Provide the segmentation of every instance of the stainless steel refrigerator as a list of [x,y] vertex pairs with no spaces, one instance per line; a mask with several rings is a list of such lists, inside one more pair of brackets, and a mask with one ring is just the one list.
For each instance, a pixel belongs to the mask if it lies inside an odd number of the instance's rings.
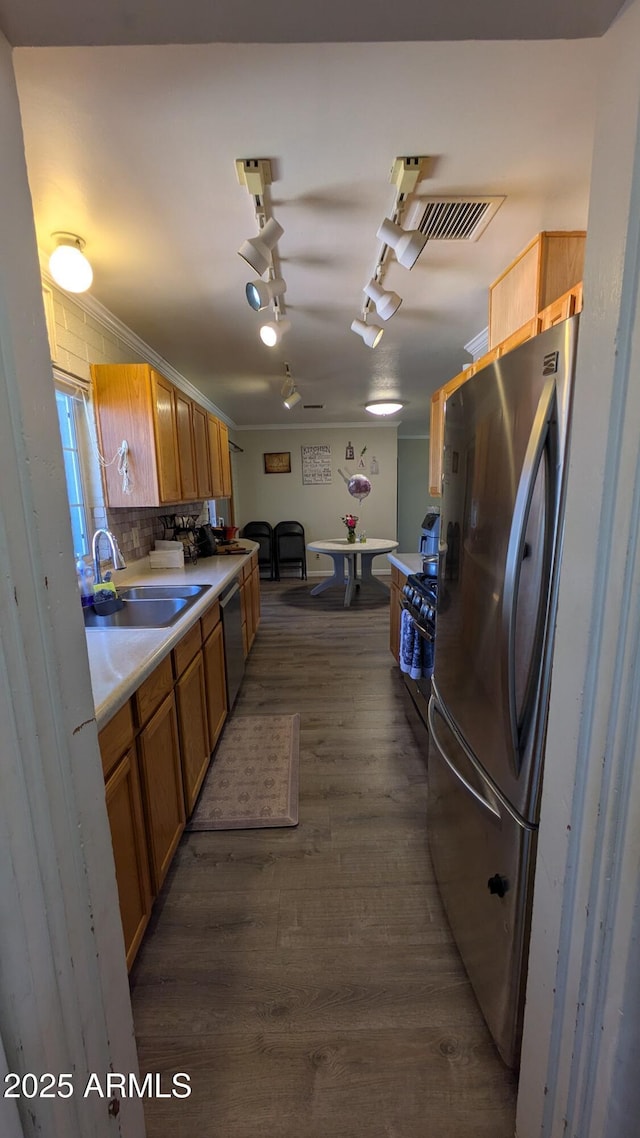
[[451,928],[490,1031],[505,1062],[516,1069],[519,1062],[540,793],[542,780],[558,570],[561,551],[565,467],[578,320],[576,316],[532,339],[470,378],[446,402],[435,661],[429,712],[428,835],[436,876]]

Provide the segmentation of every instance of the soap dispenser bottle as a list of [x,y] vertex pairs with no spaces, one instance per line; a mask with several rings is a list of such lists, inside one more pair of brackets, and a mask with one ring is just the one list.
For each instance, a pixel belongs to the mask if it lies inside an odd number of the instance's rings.
[[94,587],[94,572],[92,567],[86,564],[82,556],[77,555],[76,560],[76,573],[81,599],[82,608],[89,606],[93,602]]

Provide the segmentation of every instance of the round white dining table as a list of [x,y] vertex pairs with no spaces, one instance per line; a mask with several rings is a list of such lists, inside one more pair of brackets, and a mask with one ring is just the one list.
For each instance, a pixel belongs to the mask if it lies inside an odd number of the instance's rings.
[[[315,540],[307,544],[307,552],[312,553],[320,553],[330,556],[333,561],[333,574],[310,590],[312,596],[318,595],[333,586],[340,586],[345,588],[344,607],[350,606],[356,589],[362,584],[371,585],[389,593],[388,586],[372,575],[372,559],[378,555],[391,552],[397,548],[398,542],[387,539],[369,538],[364,542],[349,543],[346,538]],[[360,561],[360,568],[358,572],[358,557]]]

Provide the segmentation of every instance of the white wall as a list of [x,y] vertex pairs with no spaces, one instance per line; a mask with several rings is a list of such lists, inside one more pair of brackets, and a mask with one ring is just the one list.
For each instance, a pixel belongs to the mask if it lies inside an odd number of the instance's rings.
[[[397,463],[397,430],[395,426],[374,424],[366,427],[305,429],[235,430],[232,436],[244,452],[233,456],[236,525],[241,526],[251,520],[264,520],[274,525],[280,520],[296,520],[303,524],[307,541],[344,536],[347,532],[340,518],[351,511],[360,518],[358,528],[372,537],[396,539]],[[331,449],[332,482],[328,485],[303,485],[301,446],[329,445]],[[350,496],[339,469],[350,475],[358,472],[357,459],[366,445],[364,473],[373,486],[369,495],[362,503]],[[268,452],[289,452],[291,456],[291,474],[265,474],[263,455]],[[308,572],[325,574],[333,568],[328,557],[312,555],[308,565]],[[391,571],[385,555],[374,560],[374,572],[381,573]],[[354,449],[355,461],[345,460],[345,448],[350,441]],[[379,474],[371,474],[371,462],[375,457],[379,467]]]
[[417,552],[423,519],[429,507],[440,504],[440,499],[431,497],[429,493],[429,438],[398,438],[398,530],[399,552]]

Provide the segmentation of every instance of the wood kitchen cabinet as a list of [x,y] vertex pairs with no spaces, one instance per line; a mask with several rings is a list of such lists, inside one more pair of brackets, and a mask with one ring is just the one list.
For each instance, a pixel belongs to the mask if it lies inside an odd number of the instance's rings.
[[195,456],[192,400],[176,389],[174,393],[176,410],[176,427],[178,458],[178,464],[180,475],[180,499],[185,501],[198,499]]
[[231,497],[231,471],[227,427],[148,364],[91,364],[91,372],[97,428],[101,452],[109,460],[116,454],[123,440],[127,442],[131,493],[125,494],[116,463],[102,469],[107,506],[130,508]]
[[138,748],[143,800],[147,825],[153,890],[156,895],[161,888],[186,822],[177,718],[173,689],[165,698],[138,737]]
[[180,749],[186,816],[190,817],[209,765],[211,750],[209,739],[208,716],[205,689],[205,670],[204,659],[200,643],[200,622],[187,635],[196,652],[188,663],[179,663],[185,659],[185,654],[174,650],[174,664],[176,668],[176,683],[175,687],[178,718]]
[[204,664],[205,693],[209,734],[209,744],[212,752],[223,728],[228,712],[227,703],[223,635],[222,625],[219,619],[209,634],[205,636],[204,621],[203,625],[203,647],[202,652]]
[[225,499],[230,498],[232,493],[230,456],[229,452],[228,429],[224,423],[212,415],[208,415],[208,433],[212,487],[212,498],[217,499]]
[[110,828],[127,965],[130,969],[137,952],[151,913],[151,893],[149,860],[134,738],[135,732],[131,705],[128,701],[98,735],[105,780],[105,797]]
[[249,654],[257,631],[260,617],[260,583],[258,559],[258,555],[254,552],[251,557],[250,561],[245,564],[240,584],[241,594],[243,643],[246,657]]
[[105,794],[113,848],[120,913],[124,937],[127,966],[130,970],[144,933],[151,913],[151,888],[146,836],[135,746],[133,744],[123,755],[106,783]]
[[397,663],[399,659],[400,633],[402,591],[408,577],[395,565],[391,565],[390,613],[390,650]]
[[208,432],[208,413],[197,404],[193,402],[192,409],[193,438],[195,465],[196,489],[198,499],[206,500],[213,498],[213,482],[210,455]]
[[489,290],[489,348],[495,347],[583,279],[583,275],[586,235],[584,231],[540,232],[492,284]]

